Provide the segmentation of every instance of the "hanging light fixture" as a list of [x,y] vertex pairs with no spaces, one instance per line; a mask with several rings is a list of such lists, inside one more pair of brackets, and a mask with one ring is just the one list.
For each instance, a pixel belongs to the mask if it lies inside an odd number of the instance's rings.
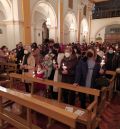
[[70,31],[74,31],[75,30],[75,26],[73,22],[73,19],[72,22],[70,26]]
[[48,29],[49,28],[51,27],[51,22],[49,12],[49,5],[48,7],[48,15],[46,23]]

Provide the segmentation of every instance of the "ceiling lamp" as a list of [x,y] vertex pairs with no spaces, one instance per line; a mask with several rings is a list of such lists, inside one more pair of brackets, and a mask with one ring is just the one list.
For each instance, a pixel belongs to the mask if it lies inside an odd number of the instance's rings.
[[75,30],[75,26],[73,22],[73,19],[72,22],[70,26],[70,31],[74,31]]
[[48,17],[46,22],[47,28],[50,28],[51,26],[51,22],[50,17]]
[[48,29],[49,28],[51,27],[51,22],[49,12],[49,5],[48,7],[48,15],[46,23]]

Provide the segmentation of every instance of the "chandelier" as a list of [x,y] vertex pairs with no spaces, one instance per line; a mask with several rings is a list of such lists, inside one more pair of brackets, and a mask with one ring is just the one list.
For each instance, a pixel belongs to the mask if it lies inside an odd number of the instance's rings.
[[46,22],[47,28],[50,28],[51,26],[51,22],[50,17],[47,17],[47,21]]
[[70,26],[70,31],[74,31],[75,30],[75,26],[73,22],[73,19],[72,22]]
[[46,23],[47,28],[50,28],[51,27],[51,23],[49,11],[49,5],[48,8],[48,15]]

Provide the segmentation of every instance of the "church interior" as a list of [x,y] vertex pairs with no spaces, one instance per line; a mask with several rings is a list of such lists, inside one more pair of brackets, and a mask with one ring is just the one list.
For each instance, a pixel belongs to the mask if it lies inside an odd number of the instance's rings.
[[0,129],[120,129],[120,0],[0,0]]

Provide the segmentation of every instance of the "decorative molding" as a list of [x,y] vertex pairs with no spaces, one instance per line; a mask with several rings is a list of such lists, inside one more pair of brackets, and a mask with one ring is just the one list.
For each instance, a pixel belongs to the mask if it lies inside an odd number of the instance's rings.
[[17,25],[23,25],[25,23],[22,21],[0,21],[0,26],[1,24],[4,25],[12,25],[10,24],[14,25],[12,24]]

